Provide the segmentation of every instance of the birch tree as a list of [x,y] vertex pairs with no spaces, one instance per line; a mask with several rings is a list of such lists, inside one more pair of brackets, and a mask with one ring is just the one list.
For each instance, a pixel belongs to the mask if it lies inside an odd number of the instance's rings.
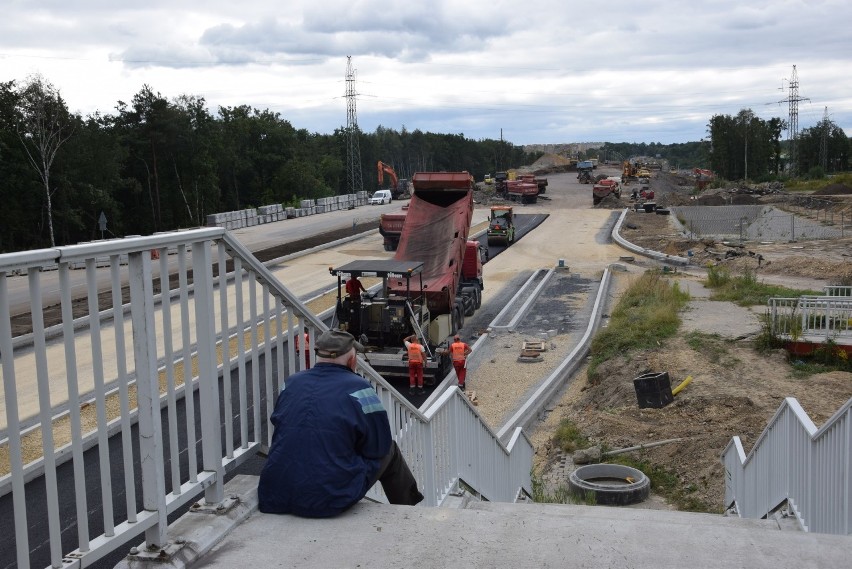
[[18,135],[23,145],[30,163],[36,170],[44,189],[47,220],[51,247],[56,247],[53,223],[52,196],[56,190],[51,188],[50,181],[51,168],[59,150],[73,133],[72,121],[64,101],[61,96],[58,89],[38,75],[29,77],[21,89],[18,104],[20,120],[18,127]]

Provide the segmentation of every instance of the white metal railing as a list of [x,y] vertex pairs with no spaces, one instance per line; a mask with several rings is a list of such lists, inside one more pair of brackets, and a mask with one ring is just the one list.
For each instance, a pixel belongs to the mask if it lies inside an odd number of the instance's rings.
[[774,336],[795,341],[826,342],[830,340],[840,343],[849,343],[852,339],[852,297],[833,295],[831,296],[804,296],[797,298],[770,298],[768,302],[768,315],[770,331]]
[[824,287],[825,295],[830,296],[852,297],[852,285],[828,285]]
[[786,398],[756,442],[750,453],[746,455],[739,437],[734,436],[721,455],[725,468],[725,506],[735,505],[738,516],[748,518],[762,518],[787,501],[804,531],[845,535],[852,535],[852,398],[847,402],[818,430],[795,398]]
[[[202,495],[207,504],[222,503],[224,475],[271,441],[268,419],[282,380],[303,366],[290,339],[308,333],[310,341],[326,327],[240,243],[219,227],[0,255],[0,370],[3,382],[0,454],[0,490],[11,488],[14,512],[17,567],[26,568],[33,564],[27,526],[44,523],[50,552],[38,558],[54,567],[88,566],[143,533],[147,545],[159,547],[169,542],[167,516]],[[532,446],[519,429],[508,445],[503,446],[457,389],[446,393],[424,416],[367,365],[361,362],[361,371],[376,388],[388,411],[395,438],[424,489],[425,505],[440,505],[454,483],[464,480],[489,500],[513,500],[519,489],[529,490]],[[43,292],[53,286],[42,284],[43,266],[56,266],[62,321],[49,336],[45,335]],[[27,291],[32,315],[31,343],[12,335],[10,288]],[[89,316],[75,321],[72,313],[73,267],[83,266]],[[28,481],[42,477],[47,501],[28,500]],[[60,493],[73,496],[74,512],[60,516]],[[86,480],[100,479],[100,491],[93,495]],[[121,439],[110,456],[109,439]],[[123,288],[129,289],[129,303],[123,305]],[[381,500],[379,485],[370,492]],[[113,494],[125,497],[113,504]]]

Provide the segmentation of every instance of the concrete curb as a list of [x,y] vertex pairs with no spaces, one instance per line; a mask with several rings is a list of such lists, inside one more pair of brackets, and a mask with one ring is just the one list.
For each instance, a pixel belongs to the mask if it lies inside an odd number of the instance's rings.
[[643,248],[628,241],[620,236],[620,230],[629,208],[625,208],[615,225],[611,234],[614,241],[624,248],[635,253],[666,263],[684,266],[689,265],[689,259],[682,257],[670,255],[648,249]]
[[518,427],[526,429],[539,418],[541,411],[577,369],[588,352],[592,339],[600,324],[600,320],[611,281],[611,275],[614,265],[610,265],[605,269],[594,303],[588,326],[583,336],[577,345],[563,361],[544,381],[527,401],[500,429],[497,433],[498,439],[503,440]]

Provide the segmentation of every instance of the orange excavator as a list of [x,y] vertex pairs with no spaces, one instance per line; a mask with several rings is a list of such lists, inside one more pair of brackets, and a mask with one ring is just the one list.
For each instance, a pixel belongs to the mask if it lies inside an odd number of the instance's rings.
[[392,167],[378,160],[377,166],[378,189],[383,189],[383,183],[386,174],[390,179],[390,190],[394,199],[398,199],[408,192],[408,180],[404,179],[400,180]]

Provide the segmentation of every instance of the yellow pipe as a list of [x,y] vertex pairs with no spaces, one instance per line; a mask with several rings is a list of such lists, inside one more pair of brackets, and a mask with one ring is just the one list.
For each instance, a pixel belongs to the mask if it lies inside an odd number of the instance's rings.
[[677,387],[672,390],[672,396],[676,395],[685,387],[692,381],[692,376],[687,376]]

